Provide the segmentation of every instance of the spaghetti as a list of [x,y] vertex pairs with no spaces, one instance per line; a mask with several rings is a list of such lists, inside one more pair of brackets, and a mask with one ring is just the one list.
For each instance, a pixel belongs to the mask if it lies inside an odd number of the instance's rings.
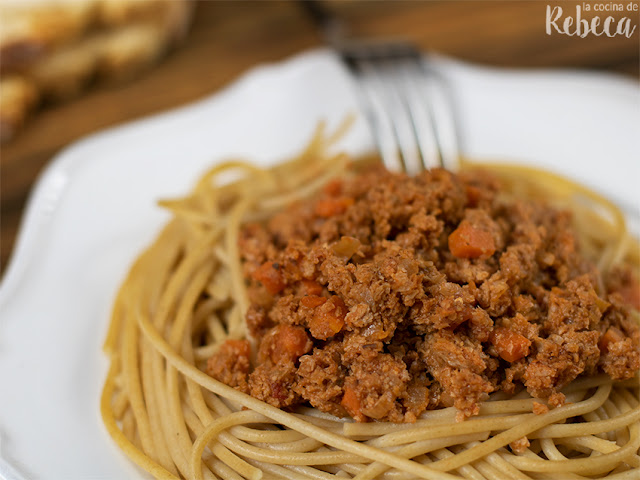
[[[640,407],[637,378],[615,383],[607,375],[579,378],[563,389],[567,403],[540,415],[536,400],[523,391],[511,397],[499,392],[480,405],[479,414],[457,423],[455,407],[425,411],[415,423],[358,423],[303,406],[289,413],[236,390],[204,373],[206,361],[226,340],[248,338],[244,317],[249,305],[238,247],[240,228],[247,222],[263,222],[292,202],[310,197],[333,177],[349,175],[350,160],[343,154],[329,154],[332,141],[320,128],[308,148],[293,160],[265,170],[237,161],[220,164],[204,174],[189,197],[161,203],[174,212],[174,217],[132,267],[117,296],[104,349],[112,361],[101,397],[101,412],[106,428],[120,448],[137,464],[156,478],[224,479],[323,479],[340,478],[401,480],[415,478],[437,479],[562,478],[635,478],[640,471]],[[640,263],[636,243],[626,233],[623,216],[615,206],[583,187],[545,172],[513,166],[490,166],[511,190],[525,196],[540,196],[571,207],[585,252],[597,259],[601,270],[623,262],[636,266]],[[236,179],[221,185],[217,180],[234,173]],[[507,447],[524,439],[528,441],[514,452]]]

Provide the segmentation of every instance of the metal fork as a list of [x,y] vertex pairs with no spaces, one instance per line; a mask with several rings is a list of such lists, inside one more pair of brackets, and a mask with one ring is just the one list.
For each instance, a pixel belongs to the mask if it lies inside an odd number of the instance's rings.
[[360,104],[363,109],[370,126],[384,165],[390,170],[415,174],[425,169],[442,167],[456,171],[459,164],[458,138],[451,97],[447,83],[427,62],[415,46],[407,42],[395,40],[374,41],[350,40],[346,38],[344,24],[318,0],[302,0],[301,4],[321,31],[327,43],[338,52],[355,80]]

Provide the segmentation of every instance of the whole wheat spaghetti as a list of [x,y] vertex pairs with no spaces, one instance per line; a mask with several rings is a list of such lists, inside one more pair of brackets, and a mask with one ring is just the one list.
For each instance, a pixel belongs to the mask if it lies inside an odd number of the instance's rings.
[[[538,402],[524,390],[512,397],[498,392],[482,403],[478,414],[457,422],[455,407],[424,411],[415,423],[355,422],[303,406],[285,412],[212,378],[204,372],[207,360],[226,340],[248,338],[245,316],[249,304],[237,241],[244,224],[263,221],[293,202],[311,197],[333,177],[351,175],[353,164],[345,154],[330,154],[332,141],[320,128],[307,148],[296,158],[265,170],[240,161],[222,162],[204,174],[190,195],[182,199],[161,202],[175,214],[150,247],[137,259],[117,295],[104,349],[112,361],[101,398],[101,414],[110,435],[131,460],[157,478],[223,479],[328,479],[336,478],[375,479],[531,479],[636,478],[640,471],[640,408],[637,378],[615,383],[606,375],[579,378],[564,388],[565,405],[535,414]],[[524,167],[487,165],[515,195],[543,198],[572,209],[583,249],[604,271],[623,261],[638,268],[638,244],[626,233],[623,215],[614,205],[588,189],[545,172]],[[507,446],[526,437],[528,445],[515,452]],[[236,178],[225,183],[220,178]]]

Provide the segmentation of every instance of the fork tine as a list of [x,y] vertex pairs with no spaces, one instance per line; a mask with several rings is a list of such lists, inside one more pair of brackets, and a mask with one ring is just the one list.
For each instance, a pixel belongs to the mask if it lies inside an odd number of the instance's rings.
[[400,70],[402,78],[407,106],[412,122],[415,137],[418,144],[422,159],[421,165],[423,169],[433,168],[441,165],[441,159],[434,122],[429,110],[427,101],[425,101],[423,89],[424,85],[417,80],[423,79],[423,75],[418,65],[414,63],[405,63]]
[[429,66],[426,62],[422,61],[421,67],[425,73],[426,81],[427,101],[426,103],[430,109],[433,123],[436,134],[443,167],[453,171],[459,170],[460,162],[458,136],[456,128],[456,124],[454,104],[451,92],[446,81],[439,73]]
[[399,126],[398,139],[405,169],[410,175],[415,175],[426,169],[425,154],[422,148],[423,144],[420,133],[423,127],[420,123],[420,118],[414,114],[415,100],[414,92],[406,74],[407,61],[403,59],[397,59],[389,62],[386,78],[388,86],[392,93],[392,100],[394,108],[393,119]]
[[440,75],[428,65],[417,47],[405,41],[381,41],[375,42],[347,41],[342,22],[320,2],[313,0],[306,0],[300,3],[311,17],[325,37],[326,42],[336,49],[361,88],[355,89],[370,126],[384,164],[390,170],[404,170],[414,175],[423,169],[441,166],[456,171],[460,162],[452,98],[448,85]]
[[410,175],[418,173],[425,168],[420,152],[420,147],[415,133],[416,129],[409,107],[411,100],[406,97],[406,88],[401,77],[396,72],[401,63],[380,58],[365,56],[352,59],[351,66],[356,71],[366,96],[370,123],[378,140],[378,147],[385,140],[384,148],[379,148],[385,166],[391,170],[407,171]]
[[390,170],[403,170],[412,175],[416,174],[427,168],[442,167],[455,170],[459,167],[455,122],[450,94],[443,79],[425,63],[419,51],[406,43],[387,43],[383,44],[355,44],[340,50],[343,59],[360,85],[356,91],[360,96],[360,104],[364,109],[384,164]]
[[378,148],[379,153],[386,168],[392,171],[402,171],[404,167],[402,160],[399,155],[394,130],[390,116],[387,114],[386,107],[379,92],[379,86],[376,81],[375,77],[368,72],[367,67],[361,59],[351,59],[350,66],[359,83],[360,88],[356,90],[361,99],[360,104],[363,109],[372,130],[373,136]]
[[370,76],[375,87],[375,93],[380,99],[390,122],[396,145],[397,150],[403,169],[410,174],[416,174],[424,168],[419,152],[419,147],[415,137],[413,124],[404,93],[405,89],[401,83],[401,79],[396,73],[397,62],[393,61],[377,61],[361,62],[366,74]]

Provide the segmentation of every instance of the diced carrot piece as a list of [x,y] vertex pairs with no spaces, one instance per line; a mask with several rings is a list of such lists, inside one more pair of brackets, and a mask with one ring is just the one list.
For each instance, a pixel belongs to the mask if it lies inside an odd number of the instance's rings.
[[525,337],[508,328],[502,327],[496,327],[490,335],[489,340],[495,347],[500,357],[509,362],[514,362],[528,355],[531,342]]
[[315,295],[309,295],[302,298],[300,302],[302,306],[309,308],[314,308],[318,307],[326,302],[328,298],[324,297]]
[[262,356],[268,355],[272,362],[276,364],[295,361],[301,356],[310,351],[312,347],[312,343],[307,334],[305,328],[283,324],[280,324],[272,329],[264,338],[260,348]]
[[354,199],[350,197],[329,197],[318,200],[315,205],[315,214],[324,218],[328,218],[345,212],[349,206],[350,206],[354,203]]
[[360,401],[354,389],[347,386],[344,389],[344,394],[342,399],[341,404],[353,418],[359,421],[363,421],[365,418],[361,411]]
[[331,180],[325,185],[323,189],[324,193],[330,196],[336,196],[340,195],[342,191],[342,187],[343,183],[341,179],[336,178]]
[[323,289],[322,285],[313,280],[302,279],[301,281],[303,288],[304,293],[307,295],[319,295],[322,293]]
[[611,327],[603,334],[598,343],[598,347],[603,353],[608,351],[610,344],[618,342],[624,340],[625,336],[622,331],[615,327]]
[[464,220],[460,224],[457,229],[450,234],[448,240],[449,249],[454,256],[460,258],[467,258],[490,257],[495,251],[495,244],[491,233],[485,231],[474,227],[467,221]]
[[340,297],[334,295],[315,309],[313,316],[309,320],[309,331],[314,338],[322,340],[326,340],[341,331],[344,326],[347,310],[346,306]]
[[263,284],[266,289],[271,295],[275,295],[284,289],[286,285],[283,275],[279,270],[280,268],[279,264],[272,262],[266,262],[258,268],[252,275],[255,280]]

